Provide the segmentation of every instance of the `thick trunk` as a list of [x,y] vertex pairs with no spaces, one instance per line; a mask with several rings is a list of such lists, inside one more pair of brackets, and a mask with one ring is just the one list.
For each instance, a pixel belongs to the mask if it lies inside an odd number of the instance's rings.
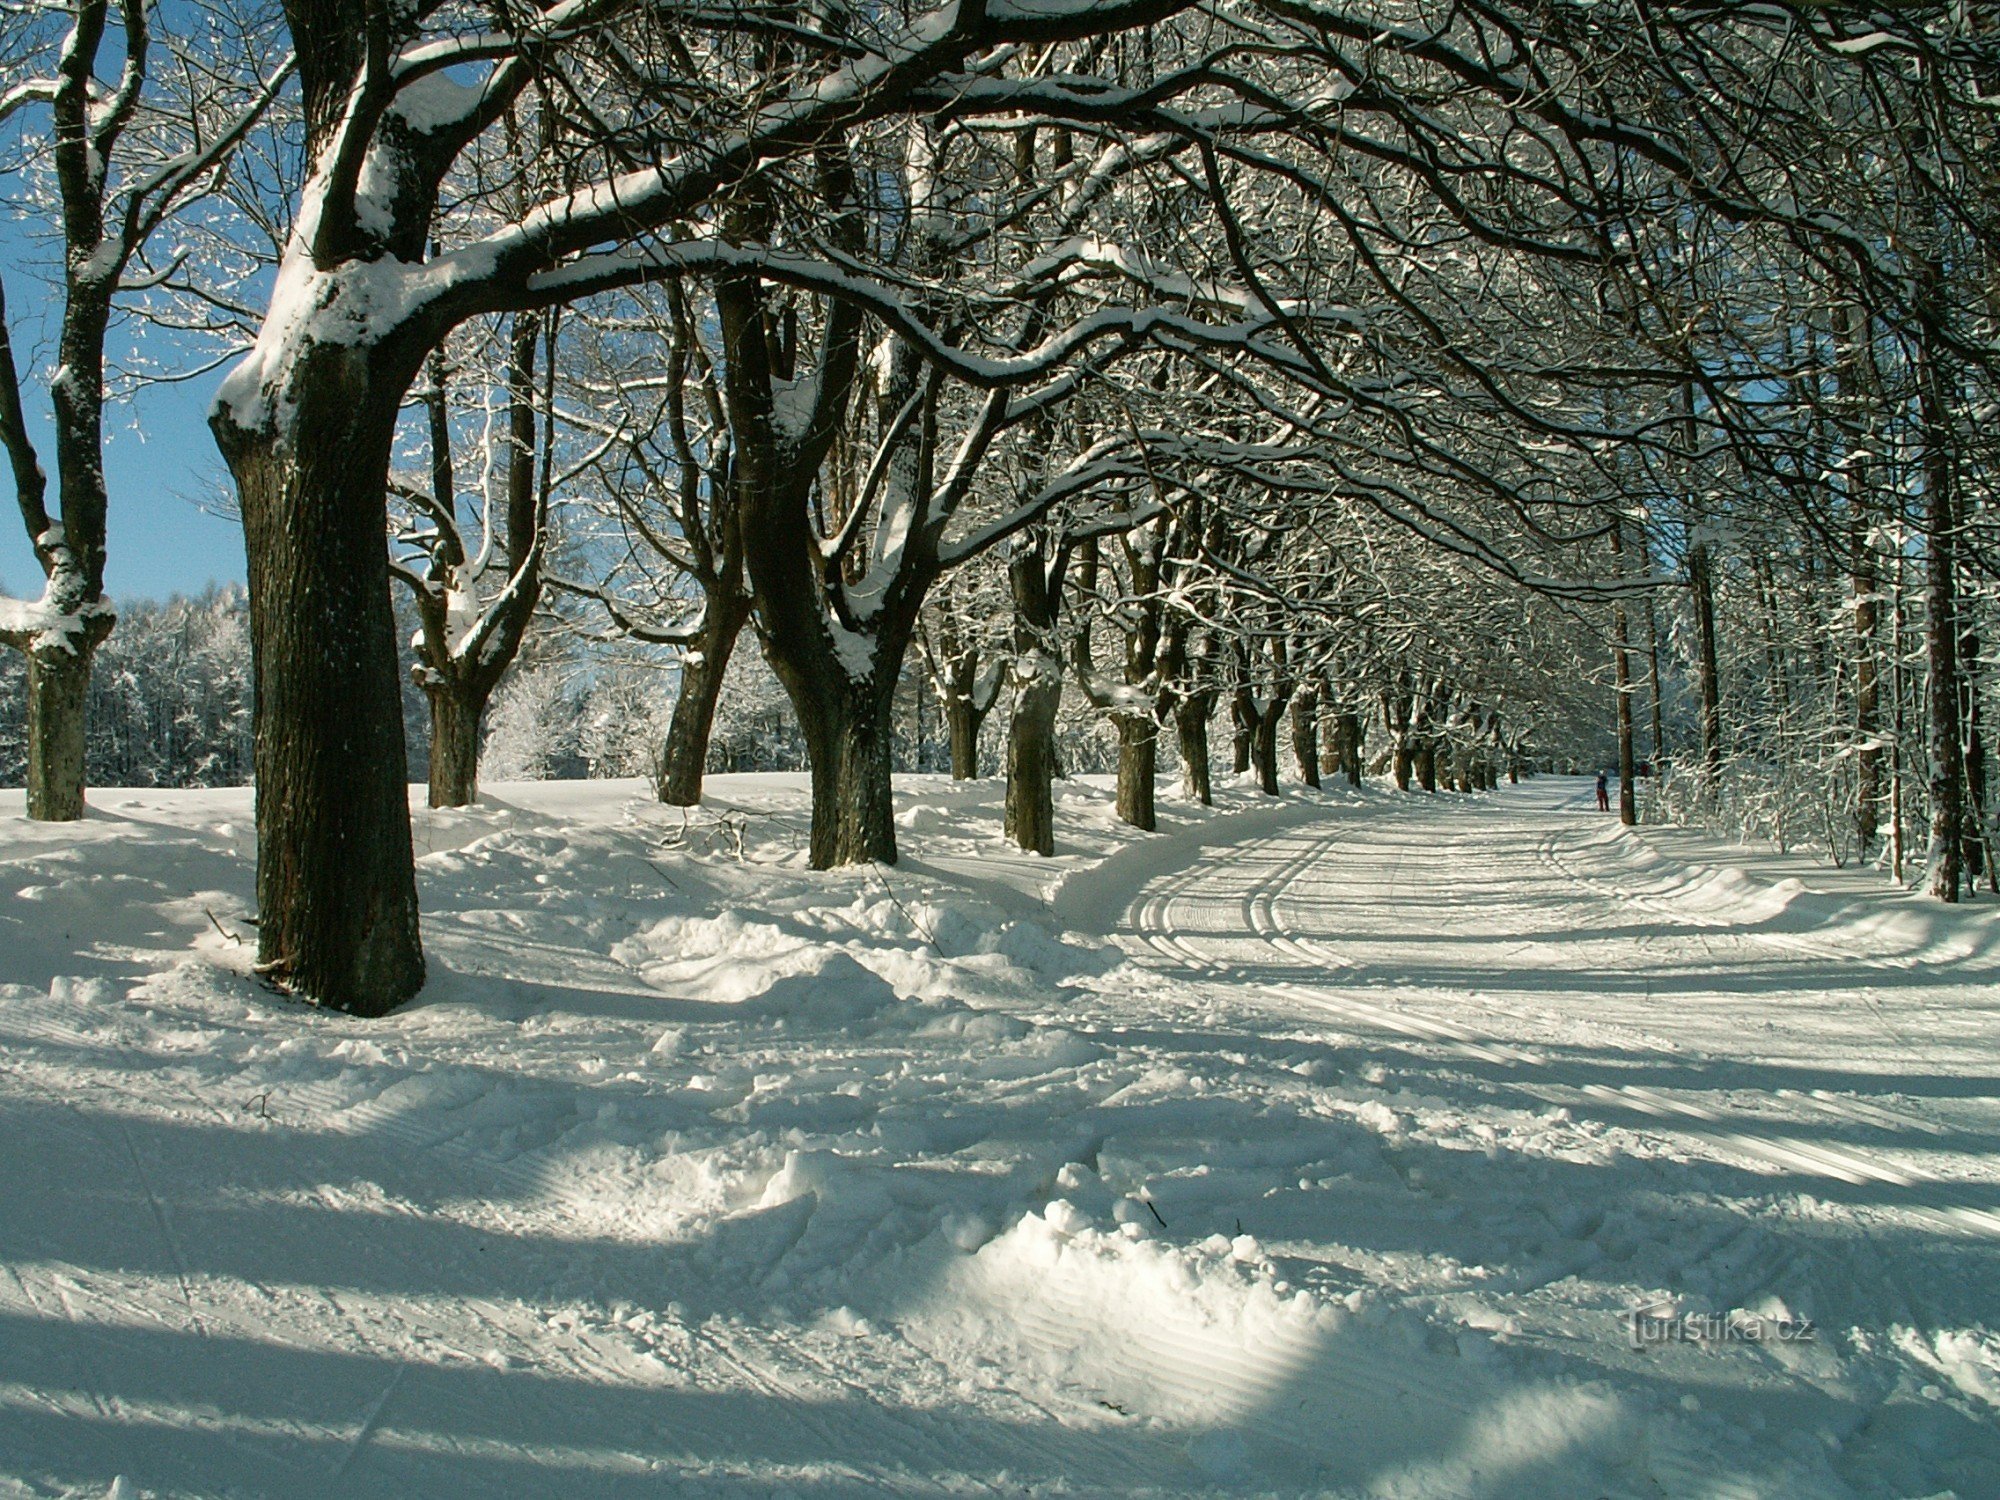
[[1055,723],[1061,695],[1060,667],[1052,658],[1044,657],[1033,663],[1033,673],[1019,684],[1009,725],[1005,831],[1020,849],[1049,856],[1054,853],[1052,786],[1055,770]]
[[1359,788],[1363,782],[1362,751],[1365,732],[1365,722],[1361,715],[1354,713],[1344,713],[1340,716],[1341,730],[1341,768],[1352,787]]
[[1301,695],[1293,700],[1290,709],[1292,747],[1303,784],[1316,789],[1321,786],[1317,699]]
[[1278,725],[1281,714],[1281,708],[1273,707],[1257,715],[1251,727],[1251,752],[1260,791],[1266,795],[1275,796],[1280,794],[1278,774]]
[[887,696],[861,691],[852,694],[821,718],[818,728],[806,723],[813,800],[809,858],[814,870],[871,862],[894,864],[897,858],[891,774],[893,740],[888,702],[873,701]]
[[1411,789],[1415,760],[1415,749],[1408,737],[1399,737],[1394,748],[1392,768],[1393,779],[1398,790],[1406,792]]
[[27,744],[26,799],[28,817],[39,821],[70,821],[84,817],[87,707],[94,643],[79,639],[72,650],[62,647],[32,649],[27,652]]
[[701,802],[705,768],[721,688],[740,632],[749,615],[749,600],[712,597],[707,604],[706,626],[696,647],[683,661],[679,691],[662,754],[657,790],[662,803],[689,808]]
[[1149,717],[1121,713],[1114,719],[1119,739],[1116,792],[1116,810],[1121,821],[1144,832],[1156,829],[1155,800],[1158,736],[1158,725]]
[[1178,750],[1182,766],[1184,788],[1190,799],[1203,806],[1212,805],[1209,727],[1213,711],[1213,698],[1207,694],[1199,694],[1176,707],[1175,716]]
[[1436,759],[1434,742],[1426,735],[1418,741],[1413,754],[1413,767],[1419,785],[1424,792],[1435,793],[1437,788],[1436,773]]
[[1233,721],[1232,748],[1232,766],[1233,774],[1240,777],[1248,772],[1251,766],[1253,730],[1249,722],[1239,715]]
[[897,859],[892,787],[894,694],[910,639],[908,626],[899,635],[886,621],[873,639],[869,678],[860,680],[845,673],[831,641],[796,638],[767,630],[764,639],[766,656],[786,690],[806,741],[812,797],[809,863],[815,870],[871,862],[893,864]]
[[957,781],[975,780],[979,777],[978,744],[984,714],[977,709],[970,695],[955,693],[948,700],[946,706],[949,735],[951,777]]
[[239,489],[247,544],[254,694],[260,956],[265,972],[321,1005],[368,1015],[382,1014],[417,992],[424,978],[410,832],[398,666],[384,535],[387,467],[404,382],[370,369],[366,350],[316,345],[292,369],[269,425],[245,430],[221,408],[214,425]]
[[462,685],[441,684],[430,689],[428,696],[431,717],[429,787],[429,805],[434,808],[471,806],[476,800],[478,760],[484,701]]

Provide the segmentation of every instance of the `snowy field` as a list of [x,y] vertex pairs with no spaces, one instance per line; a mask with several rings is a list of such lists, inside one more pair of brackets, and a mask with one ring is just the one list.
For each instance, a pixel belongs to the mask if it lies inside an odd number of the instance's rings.
[[[16,791],[0,807],[0,1495],[458,1496],[1298,1493],[1383,1496],[2000,1497],[2000,913],[1887,895],[1871,876],[1614,826],[1577,782],[1544,780],[1482,798],[1228,793],[1213,816],[1171,807],[1158,837],[1119,829],[1101,783],[1060,786],[1058,859],[1011,854],[998,836],[998,783],[900,782],[902,865],[815,875],[804,868],[801,778],[715,777],[711,805],[687,821],[627,782],[498,786],[477,810],[417,816],[432,983],[416,1005],[378,1022],[308,1012],[252,980],[250,794],[103,791],[84,826],[27,824]],[[1728,1316],[1737,1339],[1634,1345],[1631,1311]]]

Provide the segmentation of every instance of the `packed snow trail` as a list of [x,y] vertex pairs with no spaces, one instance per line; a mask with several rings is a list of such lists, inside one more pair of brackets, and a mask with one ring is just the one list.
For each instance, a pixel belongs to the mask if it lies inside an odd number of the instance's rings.
[[1436,801],[1357,829],[1318,823],[1235,849],[1225,864],[1196,866],[1155,883],[1132,911],[1132,927],[1154,953],[1238,988],[1267,991],[1278,1014],[1329,1017],[1347,1030],[1491,1065],[1485,1084],[1616,1124],[1640,1126],[1700,1152],[1760,1172],[1790,1173],[1860,1203],[1903,1204],[1903,1218],[1945,1232],[2000,1237],[2000,1167],[1988,1153],[1950,1153],[1950,1129],[1911,1097],[1946,1115],[1957,1100],[1990,1126],[1995,954],[1929,956],[1921,943],[1883,949],[1884,923],[1845,925],[1815,940],[1784,929],[1785,893],[1687,889],[1678,869],[1649,889],[1629,868],[1637,837],[1618,828],[1557,782],[1471,811]]
[[[0,824],[0,1495],[235,1495],[1309,1494],[1405,1498],[2000,1495],[2000,1199],[1995,914],[1888,897],[1872,877],[1618,828],[1558,781],[1476,798],[1226,793],[1216,814],[1171,805],[1151,838],[1117,825],[1102,782],[1064,785],[1057,861],[1009,853],[996,835],[998,786],[899,781],[900,867],[817,873],[804,869],[801,778],[719,777],[701,813],[662,809],[631,784],[500,787],[476,810],[417,814],[432,983],[417,1006],[374,1022],[307,1013],[250,977],[246,793],[101,793],[83,826]],[[1627,1312],[1647,1307],[1815,1324],[1813,1341],[1633,1347]]]

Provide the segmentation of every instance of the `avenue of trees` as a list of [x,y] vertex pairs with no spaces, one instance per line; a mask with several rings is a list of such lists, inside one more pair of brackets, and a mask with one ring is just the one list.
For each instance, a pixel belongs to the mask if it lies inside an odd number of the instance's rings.
[[[407,798],[414,736],[436,806],[473,801],[482,773],[551,774],[576,763],[650,776],[668,803],[698,803],[707,766],[806,761],[815,867],[897,858],[890,772],[920,763],[1006,777],[1005,834],[1025,850],[1053,851],[1052,778],[1104,758],[1124,820],[1150,829],[1162,780],[1205,802],[1220,764],[1261,786],[1375,772],[1421,790],[1479,790],[1552,756],[1600,755],[1621,770],[1622,812],[1703,820],[1874,862],[1948,901],[1990,884],[1992,671],[2000,34],[1958,6],[1602,0],[952,0],[884,7],[563,0],[543,4],[53,0],[0,10],[0,147],[15,230],[50,247],[52,347],[0,340],[0,432],[42,591],[0,604],[25,732],[0,744],[36,818],[80,817],[87,779],[232,780],[247,745],[257,796],[260,969],[314,1002],[375,1014],[414,994],[424,974]],[[134,337],[191,369],[228,361],[211,420],[248,543],[247,611],[224,596],[116,617],[103,578],[119,530],[102,463],[108,341]]]

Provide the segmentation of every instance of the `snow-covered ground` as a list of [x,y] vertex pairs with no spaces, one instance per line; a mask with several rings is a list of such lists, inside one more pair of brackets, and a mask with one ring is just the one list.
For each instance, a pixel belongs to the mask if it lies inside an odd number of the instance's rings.
[[[618,783],[499,786],[477,811],[417,817],[432,982],[417,1005],[377,1022],[308,1012],[251,979],[248,793],[99,793],[82,827],[34,826],[0,793],[0,1495],[452,1496],[1305,1493],[1409,1496],[2000,1496],[2000,914],[1886,895],[1872,876],[1614,827],[1576,782],[1544,780],[1481,798],[1228,793],[1214,815],[1173,809],[1158,837],[1118,829],[1102,784],[1063,787],[1057,860],[1011,855],[998,837],[996,784],[899,783],[904,863],[892,869],[806,872],[799,778],[723,777],[691,820]],[[1633,1346],[1631,1309],[1730,1316],[1763,1339]]]

